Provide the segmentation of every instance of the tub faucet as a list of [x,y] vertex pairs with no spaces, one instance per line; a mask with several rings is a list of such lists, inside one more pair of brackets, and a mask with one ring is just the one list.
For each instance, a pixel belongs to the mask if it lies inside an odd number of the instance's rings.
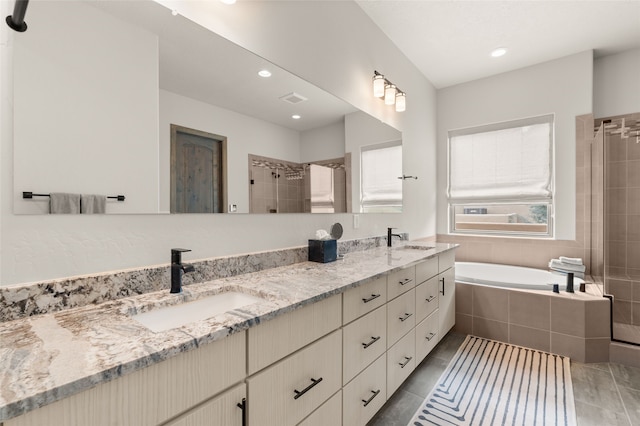
[[182,272],[186,273],[193,272],[195,269],[193,265],[187,264],[182,264],[181,255],[184,252],[188,252],[192,250],[188,249],[184,249],[176,248],[171,250],[171,288],[170,293],[182,293]]
[[388,229],[387,236],[387,247],[392,247],[392,237],[395,236],[399,237],[402,241],[404,235],[400,234],[393,234],[392,231],[394,228],[389,227]]

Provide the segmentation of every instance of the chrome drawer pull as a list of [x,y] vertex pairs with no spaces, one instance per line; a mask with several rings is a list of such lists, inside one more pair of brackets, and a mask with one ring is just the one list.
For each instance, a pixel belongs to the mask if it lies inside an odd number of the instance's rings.
[[405,316],[404,317],[400,317],[399,319],[402,323],[403,322],[413,315],[412,313],[405,313]]
[[367,400],[364,400],[363,398],[362,402],[365,404],[362,406],[366,407],[380,392],[380,390],[376,390],[378,391],[370,391],[374,394]]
[[376,299],[382,295],[380,294],[372,294],[370,298],[364,298],[361,300],[365,303],[367,303],[371,301]]
[[364,348],[365,349],[372,345],[372,344],[376,342],[381,338],[380,336],[374,337],[372,335],[372,340],[370,342],[366,343],[362,343],[362,344]]
[[429,302],[433,301],[436,297],[434,296],[430,296],[429,298],[425,299],[428,303]]
[[412,279],[406,278],[402,281],[399,281],[399,284],[403,286],[413,281]]
[[402,362],[398,364],[402,367],[400,368],[404,368],[412,359],[412,357],[405,357],[406,360],[403,364]]
[[304,389],[300,391],[294,389],[295,397],[294,395],[294,400],[296,400],[302,396],[311,389],[323,380],[323,379],[321,376],[318,380],[311,378],[312,383]]
[[427,337],[426,335],[426,338],[429,342],[435,335],[435,333],[431,332]]

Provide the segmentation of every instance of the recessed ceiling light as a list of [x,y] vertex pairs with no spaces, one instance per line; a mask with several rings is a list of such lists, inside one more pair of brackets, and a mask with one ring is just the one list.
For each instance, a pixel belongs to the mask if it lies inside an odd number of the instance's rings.
[[177,16],[178,15],[178,11],[175,9],[174,8],[171,12],[171,13],[173,16]]
[[292,115],[292,119],[293,119],[297,120],[301,118],[301,116],[297,114],[293,114],[295,115]]
[[258,75],[265,78],[270,77],[272,74],[269,70],[265,69],[258,71]]
[[223,3],[229,5],[235,4],[236,2],[236,0],[219,0]]
[[500,57],[506,54],[507,50],[506,48],[501,47],[495,49],[491,52],[491,56],[495,58]]

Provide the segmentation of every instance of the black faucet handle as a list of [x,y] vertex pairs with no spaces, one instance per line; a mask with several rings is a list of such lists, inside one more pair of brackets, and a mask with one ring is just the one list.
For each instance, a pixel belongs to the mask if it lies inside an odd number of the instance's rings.
[[181,253],[185,252],[189,252],[192,250],[190,249],[176,248],[172,248],[171,251],[171,262],[174,263],[181,263]]

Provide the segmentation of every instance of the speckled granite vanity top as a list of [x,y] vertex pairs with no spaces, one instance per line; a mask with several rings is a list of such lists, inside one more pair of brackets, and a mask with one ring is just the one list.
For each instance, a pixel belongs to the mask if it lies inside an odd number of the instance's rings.
[[[0,391],[0,421],[17,416],[28,411],[72,395],[96,385],[169,358],[179,353],[219,339],[305,305],[328,297],[451,249],[457,245],[425,243],[421,246],[437,246],[433,249],[407,248],[421,245],[411,243],[409,247],[377,248],[347,254],[343,259],[327,264],[305,262],[188,286],[181,295],[169,294],[168,290],[7,322],[0,324],[0,368],[2,380]],[[154,333],[133,319],[131,315],[181,301],[192,300],[234,289],[266,300],[210,318],[166,331]]]

